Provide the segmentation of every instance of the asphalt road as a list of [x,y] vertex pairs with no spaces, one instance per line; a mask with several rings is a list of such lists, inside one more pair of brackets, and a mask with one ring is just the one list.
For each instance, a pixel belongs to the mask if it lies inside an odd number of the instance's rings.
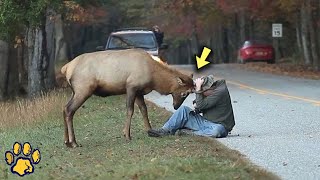
[[[198,73],[194,73],[195,77],[208,74],[212,74],[218,78],[226,79],[231,96],[235,117],[236,124],[231,134],[227,138],[217,139],[222,143],[231,148],[239,151],[247,157],[253,163],[275,173],[284,179],[295,179],[299,180],[306,179],[320,179],[320,81],[288,77],[256,72],[250,72],[236,68],[232,65],[214,65]],[[146,98],[167,109],[173,111],[171,96],[162,96],[152,91]],[[185,100],[184,105],[191,106],[192,101],[196,96],[191,95]],[[194,70],[193,66],[184,65],[186,66],[174,66],[179,69]]]

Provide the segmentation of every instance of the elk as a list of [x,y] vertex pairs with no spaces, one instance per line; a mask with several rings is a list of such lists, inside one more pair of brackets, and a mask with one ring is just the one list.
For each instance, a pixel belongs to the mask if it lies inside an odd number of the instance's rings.
[[63,112],[64,116],[64,141],[67,147],[77,147],[73,124],[73,117],[78,108],[92,95],[104,97],[116,95],[126,94],[126,99],[127,117],[123,132],[126,140],[131,140],[130,132],[131,120],[134,110],[134,103],[137,104],[143,117],[145,130],[152,129],[148,118],[147,107],[144,100],[144,96],[154,90],[163,95],[172,95],[174,109],[178,109],[188,95],[192,92],[194,87],[192,77],[192,75],[186,75],[168,66],[155,61],[148,53],[141,49],[128,49],[126,50],[111,50],[82,54],[62,67],[61,72],[65,77],[73,92],[71,98],[64,108]]

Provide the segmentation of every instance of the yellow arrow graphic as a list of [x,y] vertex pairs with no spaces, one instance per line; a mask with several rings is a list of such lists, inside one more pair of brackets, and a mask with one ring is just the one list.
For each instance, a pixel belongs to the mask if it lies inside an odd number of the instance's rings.
[[211,62],[207,61],[206,60],[211,51],[212,50],[206,47],[205,46],[203,50],[200,58],[197,56],[196,55],[197,67],[199,69],[205,66]]

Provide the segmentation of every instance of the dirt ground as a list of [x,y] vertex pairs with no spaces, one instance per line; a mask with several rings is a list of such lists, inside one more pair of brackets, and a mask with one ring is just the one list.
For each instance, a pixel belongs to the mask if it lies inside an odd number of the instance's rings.
[[284,75],[289,76],[301,78],[311,79],[320,80],[320,71],[316,71],[312,69],[313,68],[307,66],[294,64],[287,62],[281,62],[274,64],[268,64],[264,62],[249,62],[251,63],[241,64],[235,64],[236,67],[249,70],[254,71],[269,73],[280,75]]

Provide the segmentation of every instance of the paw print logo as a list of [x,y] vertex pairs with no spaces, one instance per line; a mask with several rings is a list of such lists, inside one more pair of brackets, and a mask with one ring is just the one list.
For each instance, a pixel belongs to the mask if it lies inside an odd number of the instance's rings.
[[34,164],[38,164],[39,163],[41,158],[39,149],[32,150],[32,149],[31,145],[27,142],[25,142],[22,147],[21,144],[17,142],[15,142],[13,146],[12,152],[10,151],[6,151],[5,156],[5,160],[7,164],[11,166],[11,172],[18,175],[22,177],[23,176],[28,174],[32,174],[34,171]]

